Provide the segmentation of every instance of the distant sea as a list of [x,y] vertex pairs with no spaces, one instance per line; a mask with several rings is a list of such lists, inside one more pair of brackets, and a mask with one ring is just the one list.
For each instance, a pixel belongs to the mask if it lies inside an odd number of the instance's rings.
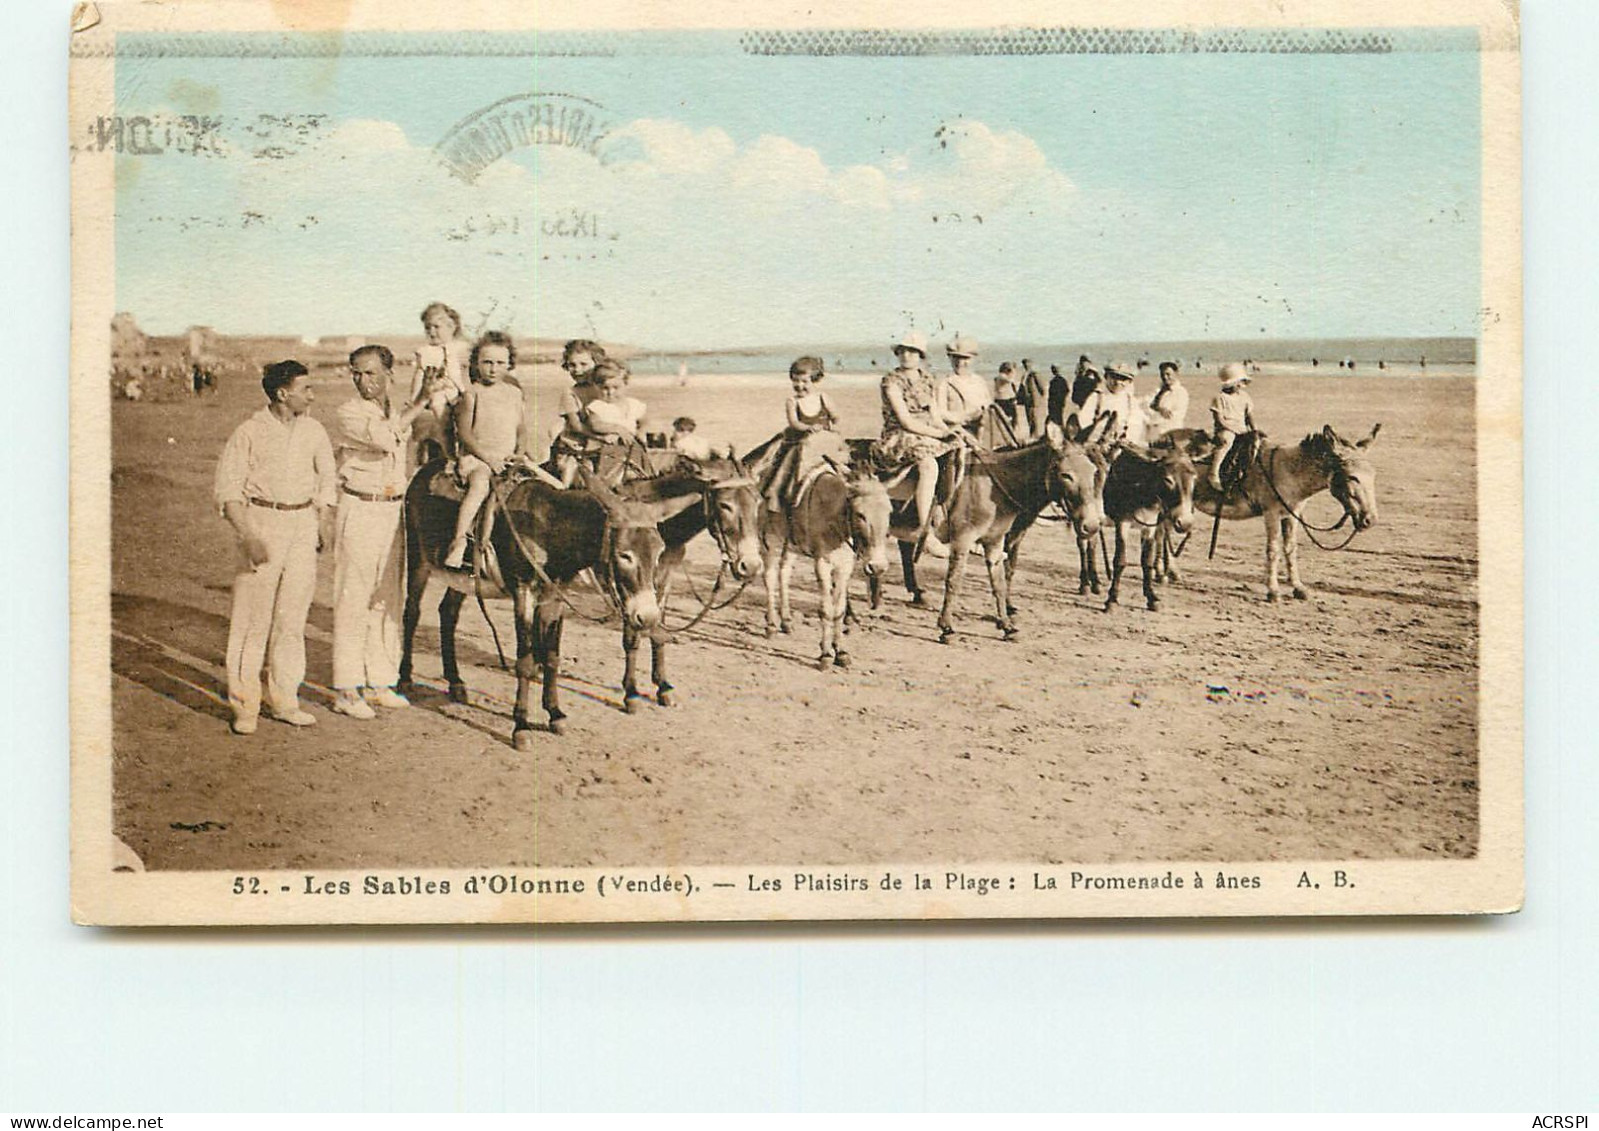
[[[1353,362],[1358,372],[1376,370],[1380,365],[1406,371],[1419,369],[1424,359],[1426,366],[1459,370],[1476,364],[1476,340],[1469,338],[1371,338],[1367,339],[1192,341],[1154,343],[1090,342],[1061,344],[1015,343],[982,344],[978,370],[990,374],[1003,362],[1029,360],[1046,376],[1052,363],[1071,373],[1080,355],[1086,355],[1099,365],[1119,360],[1136,365],[1142,360],[1152,372],[1160,361],[1177,360],[1184,371],[1212,369],[1227,361],[1253,361],[1261,364],[1301,366],[1340,372],[1340,362]],[[665,375],[678,373],[681,365],[695,375],[784,372],[795,358],[808,354],[822,358],[828,370],[836,372],[879,372],[894,366],[892,351],[885,344],[770,347],[699,352],[641,351],[629,354],[629,367],[638,374]],[[930,351],[935,368],[943,368],[942,341],[934,340]]]

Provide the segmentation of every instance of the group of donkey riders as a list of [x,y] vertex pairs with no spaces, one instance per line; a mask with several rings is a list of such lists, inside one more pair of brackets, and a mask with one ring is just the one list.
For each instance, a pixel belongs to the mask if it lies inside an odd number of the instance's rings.
[[[872,469],[889,480],[915,475],[916,554],[948,555],[938,535],[939,497],[959,475],[959,467],[940,478],[940,457],[969,448],[1013,447],[1042,437],[1048,422],[1084,433],[1094,427],[1103,447],[1142,446],[1184,426],[1190,399],[1174,360],[1159,363],[1160,388],[1146,399],[1132,395],[1136,367],[1115,361],[1101,369],[1083,355],[1070,383],[1056,366],[1047,384],[1025,359],[1021,369],[1006,361],[992,380],[976,373],[977,343],[960,334],[947,343],[950,372],[937,376],[929,369],[927,338],[913,331],[892,343],[897,365],[881,379],[882,434],[869,446]],[[559,401],[559,429],[543,466],[531,456],[532,423],[513,377],[515,348],[506,335],[489,333],[471,347],[468,382],[451,388],[452,376],[442,371],[419,375],[413,395],[414,404],[429,403],[442,427],[420,431],[447,440],[465,493],[444,567],[464,569],[492,478],[512,467],[563,488],[572,487],[584,463],[614,479],[648,464],[627,454],[643,445],[644,404],[627,394],[628,369],[592,340],[566,342],[561,364],[573,381]],[[836,412],[821,387],[826,372],[820,358],[805,355],[792,364],[781,440],[763,475],[762,491],[770,510],[783,509],[815,468],[851,461]],[[1210,481],[1219,490],[1223,462],[1238,435],[1255,430],[1247,366],[1231,362],[1220,369],[1220,388],[1210,405],[1215,444],[1210,461]],[[691,417],[675,420],[670,449],[690,458],[705,459],[722,450],[697,434]]]
[[[374,718],[373,707],[407,706],[400,692],[401,521],[409,457],[448,460],[430,482],[453,478],[461,500],[440,565],[454,571],[482,566],[472,542],[487,543],[494,513],[483,504],[504,495],[500,480],[514,471],[562,494],[580,483],[597,491],[664,466],[642,441],[645,406],[627,394],[628,370],[591,340],[568,341],[561,360],[572,381],[559,400],[560,428],[542,465],[533,454],[534,426],[515,376],[516,348],[508,334],[490,331],[468,346],[453,311],[437,303],[423,314],[429,342],[417,351],[409,398],[388,397],[395,359],[385,346],[362,346],[349,359],[358,398],[339,407],[335,442],[308,412],[314,397],[305,365],[293,360],[266,366],[263,382],[268,404],[233,432],[218,467],[214,501],[240,540],[227,661],[235,733],[252,734],[264,706],[270,716],[300,727],[316,721],[297,699],[304,672],[303,631],[315,580],[317,551],[335,549],[334,712],[358,718]],[[759,462],[760,490],[770,511],[790,509],[821,469],[852,464],[892,483],[914,477],[914,515],[895,525],[914,530],[915,553],[948,554],[939,536],[944,504],[962,477],[968,452],[1018,448],[1043,437],[1051,424],[1077,436],[1093,434],[1101,457],[1182,427],[1189,402],[1173,361],[1160,365],[1161,387],[1147,402],[1132,397],[1134,367],[1117,363],[1098,369],[1082,357],[1070,386],[1057,368],[1047,385],[1026,361],[1020,380],[1008,362],[994,380],[975,373],[976,344],[959,334],[947,344],[950,372],[934,377],[924,336],[910,332],[892,343],[897,364],[881,381],[882,432],[853,451],[836,429],[840,419],[821,388],[824,364],[809,355],[793,362],[783,430]],[[1215,481],[1234,436],[1253,428],[1245,365],[1228,364],[1211,407],[1216,441],[1210,476]],[[668,457],[705,460],[719,453],[686,417],[676,420]]]

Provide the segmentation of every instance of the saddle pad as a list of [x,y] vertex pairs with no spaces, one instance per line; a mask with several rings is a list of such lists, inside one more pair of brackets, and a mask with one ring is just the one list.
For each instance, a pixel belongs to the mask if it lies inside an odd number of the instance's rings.
[[1220,477],[1225,487],[1232,487],[1242,481],[1256,457],[1261,441],[1259,433],[1252,431],[1239,435],[1223,461]]

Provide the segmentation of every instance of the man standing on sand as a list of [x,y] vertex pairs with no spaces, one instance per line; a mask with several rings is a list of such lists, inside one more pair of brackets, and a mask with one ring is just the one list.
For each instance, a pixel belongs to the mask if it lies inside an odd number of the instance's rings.
[[1169,360],[1159,363],[1160,387],[1150,402],[1148,415],[1147,438],[1151,443],[1168,432],[1184,427],[1189,404],[1189,393],[1178,377],[1179,366],[1177,362]]
[[340,494],[336,523],[333,638],[334,712],[358,719],[374,719],[373,705],[396,709],[410,706],[408,700],[395,689],[400,661],[403,565],[402,505],[406,484],[404,460],[414,421],[430,405],[424,391],[400,412],[390,408],[387,397],[393,370],[393,353],[382,345],[366,345],[348,355],[352,378],[359,397],[342,405],[337,413],[337,459]]
[[316,579],[316,554],[331,541],[330,509],[335,501],[335,464],[330,441],[322,425],[307,414],[315,397],[305,365],[290,359],[265,366],[262,383],[268,404],[236,428],[224,449],[215,475],[214,502],[237,534],[239,542],[226,660],[233,733],[254,734],[262,704],[261,665],[268,667],[267,698],[270,716],[296,727],[312,726],[317,719],[301,707],[298,696],[305,672],[304,630]]

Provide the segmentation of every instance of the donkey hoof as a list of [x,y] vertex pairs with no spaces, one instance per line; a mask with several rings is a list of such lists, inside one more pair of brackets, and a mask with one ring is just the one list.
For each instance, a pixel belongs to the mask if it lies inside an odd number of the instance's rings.
[[927,603],[922,592],[919,590],[913,592],[909,604],[915,607],[925,607]]
[[657,691],[656,701],[659,706],[665,708],[669,708],[675,705],[675,697],[672,690],[667,688],[662,688]]
[[1299,600],[1307,600],[1311,594],[1305,586],[1296,586],[1293,590],[1293,596]]
[[465,684],[461,682],[451,682],[448,688],[448,697],[451,702],[462,705],[467,705],[469,701],[468,690]]
[[1079,596],[1089,594],[1090,588],[1087,582],[1081,582],[1076,594],[1081,595]]
[[1006,609],[1006,616],[1009,618],[1015,618],[1018,614],[1018,610],[1015,606],[1007,604]]
[[764,626],[764,636],[767,640],[773,638],[777,633],[776,627],[770,623]]
[[1020,636],[1019,630],[1014,626],[1006,626],[1003,630],[1003,634],[1002,638],[1004,642],[1009,643],[1016,642]]
[[1178,570],[1169,570],[1165,576],[1165,581],[1172,585],[1177,585],[1181,583],[1182,577]]
[[1266,598],[1269,603],[1276,603],[1280,598],[1280,594],[1278,590],[1273,589],[1267,591]]
[[1112,594],[1106,601],[1103,607],[1103,612],[1110,613],[1119,603],[1118,598]]
[[1154,612],[1159,611],[1160,605],[1160,601],[1158,597],[1152,595],[1148,597],[1146,602],[1148,611]]
[[[513,732],[512,741],[513,748],[519,752],[531,752],[534,747],[534,730],[530,727],[520,727]],[[560,733],[558,723],[552,721],[551,730],[555,733]]]
[[642,708],[643,700],[641,696],[636,693],[628,693],[624,699],[624,709],[627,714],[631,715],[639,713]]
[[846,669],[850,667],[851,659],[849,653],[841,650],[834,655],[834,664],[841,669]]
[[551,716],[548,722],[548,729],[551,734],[559,736],[565,733],[566,727],[564,716]]
[[816,664],[819,671],[829,671],[833,663],[833,658],[831,654],[823,652],[817,659]]
[[938,640],[942,644],[950,644],[956,631],[951,627],[941,627]]
[[791,634],[792,630],[790,622],[784,620],[779,627],[780,632],[785,635]]

